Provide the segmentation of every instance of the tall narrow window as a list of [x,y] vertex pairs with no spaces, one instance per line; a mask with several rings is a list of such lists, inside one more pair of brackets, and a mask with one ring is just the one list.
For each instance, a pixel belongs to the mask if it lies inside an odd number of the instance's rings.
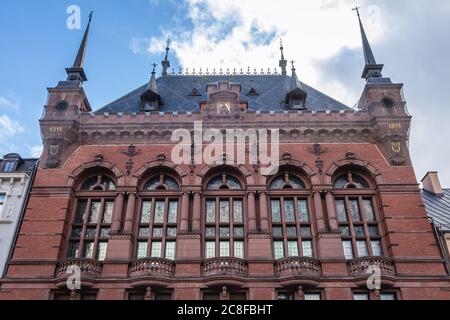
[[178,231],[179,207],[180,188],[177,181],[173,177],[162,174],[149,179],[140,195],[140,214],[137,234],[136,259],[153,258],[164,258],[170,260],[176,260],[176,240]]
[[106,259],[109,235],[112,221],[116,191],[116,186],[112,179],[102,174],[98,174],[90,177],[82,184],[76,195],[77,200],[70,237],[70,241],[67,253],[68,258],[78,258],[93,259],[103,261]]
[[216,176],[208,182],[205,193],[205,258],[208,259],[218,257],[232,257],[241,259],[245,259],[245,239],[246,231],[245,227],[244,200],[245,194],[238,179],[230,175],[224,173]]
[[351,172],[347,172],[336,179],[334,184],[334,188],[336,211],[337,218],[339,222],[343,244],[345,257],[347,260],[369,256],[383,256],[383,252],[380,229],[375,208],[375,200],[374,196],[375,192],[370,187],[363,177]]
[[314,231],[311,222],[311,216],[309,208],[310,194],[306,189],[305,183],[298,177],[287,172],[273,179],[270,185],[270,203],[274,259],[277,260],[288,257],[297,257],[301,256],[308,257],[314,257],[314,250],[313,245]]

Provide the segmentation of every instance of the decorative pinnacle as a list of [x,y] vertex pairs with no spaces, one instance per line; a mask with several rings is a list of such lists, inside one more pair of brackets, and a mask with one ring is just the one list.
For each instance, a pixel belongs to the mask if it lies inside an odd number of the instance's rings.
[[152,74],[156,74],[156,69],[157,65],[158,64],[154,63],[152,64],[153,68]]
[[295,61],[293,60],[290,62],[292,66],[292,71],[296,71],[295,65]]

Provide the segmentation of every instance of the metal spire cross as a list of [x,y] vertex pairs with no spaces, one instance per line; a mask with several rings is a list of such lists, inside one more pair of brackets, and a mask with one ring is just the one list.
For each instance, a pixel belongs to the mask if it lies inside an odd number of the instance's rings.
[[358,18],[360,18],[360,12],[359,11],[361,7],[356,6],[356,7],[352,9],[352,11],[356,11]]
[[153,68],[153,73],[157,72],[156,71],[157,64],[155,63],[152,64]]
[[91,11],[89,15],[89,22],[91,22],[93,15],[94,11]]
[[293,60],[289,62],[291,63],[292,66],[292,69],[295,70],[295,61]]

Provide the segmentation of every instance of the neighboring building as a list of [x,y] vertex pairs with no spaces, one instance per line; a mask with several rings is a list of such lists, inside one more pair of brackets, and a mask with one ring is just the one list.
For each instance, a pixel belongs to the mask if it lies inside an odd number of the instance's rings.
[[[6,277],[1,282],[0,299],[263,299],[328,299],[450,299],[449,275],[424,207],[408,149],[411,117],[408,113],[402,90],[403,86],[382,75],[383,65],[377,64],[361,23],[361,28],[366,65],[362,74],[366,84],[357,111],[300,82],[294,66],[289,76],[282,47],[281,72],[224,71],[202,70],[188,75],[170,73],[168,53],[162,63],[162,76],[157,78],[155,68],[148,83],[93,113],[82,85],[87,79],[83,68],[90,23],[73,67],[67,69],[68,79],[50,89],[40,124],[45,148]],[[174,131],[183,127],[194,133],[194,121],[203,121],[203,128],[232,129],[280,128],[280,172],[266,177],[260,164],[238,165],[218,153],[215,164],[189,163],[177,166],[170,157],[175,144],[170,140]],[[71,266],[79,266],[82,273],[82,289],[69,291],[66,284]],[[369,291],[366,280],[371,265],[381,269],[381,290]],[[202,149],[192,145],[196,160]]]
[[17,230],[22,218],[23,209],[28,198],[29,188],[34,175],[37,159],[23,159],[17,154],[7,154],[0,162],[0,278],[4,273],[5,269],[17,232]]
[[435,227],[436,234],[440,242],[439,244],[443,255],[447,262],[447,269],[450,273],[450,189],[443,189],[440,182],[439,177],[437,172],[429,172],[422,181],[423,186],[422,195],[426,210],[430,219]]

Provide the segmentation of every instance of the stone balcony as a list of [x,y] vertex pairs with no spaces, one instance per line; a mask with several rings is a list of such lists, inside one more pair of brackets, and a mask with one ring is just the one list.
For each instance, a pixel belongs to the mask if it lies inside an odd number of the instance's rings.
[[73,270],[77,268],[81,271],[81,276],[91,278],[99,278],[101,274],[102,270],[102,263],[96,260],[84,259],[78,259],[65,259],[58,262],[55,274],[56,278],[61,278],[68,277],[73,274]]
[[158,258],[147,258],[143,259],[136,260],[131,262],[129,269],[129,273],[130,277],[154,276],[159,277],[173,277],[175,272],[175,265],[174,261]]
[[297,275],[308,276],[319,276],[322,274],[321,265],[320,261],[312,258],[304,257],[292,257],[278,260],[275,263],[275,272],[278,277],[299,276]]
[[235,258],[214,258],[206,260],[203,264],[203,274],[205,277],[216,276],[227,276],[246,277],[248,274],[248,265],[246,261],[241,259]]
[[386,275],[395,276],[396,272],[394,263],[391,258],[383,257],[366,257],[362,258],[354,259],[348,261],[348,267],[350,275],[355,276],[367,276],[373,274],[369,270],[370,267],[379,268],[382,275]]

